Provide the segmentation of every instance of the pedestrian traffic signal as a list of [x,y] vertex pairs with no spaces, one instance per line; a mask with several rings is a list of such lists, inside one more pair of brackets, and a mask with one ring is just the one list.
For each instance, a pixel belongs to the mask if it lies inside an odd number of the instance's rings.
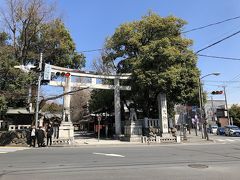
[[223,94],[223,91],[212,91],[211,94],[216,95]]

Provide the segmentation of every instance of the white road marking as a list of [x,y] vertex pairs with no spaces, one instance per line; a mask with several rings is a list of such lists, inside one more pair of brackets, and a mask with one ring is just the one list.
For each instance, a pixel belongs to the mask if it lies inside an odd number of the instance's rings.
[[110,156],[115,157],[125,157],[125,156],[117,154],[112,154],[102,153],[98,153],[94,152],[93,154],[98,155]]
[[239,139],[216,139],[216,141],[225,142],[230,142],[239,141]]
[[30,148],[22,147],[0,147],[0,154],[5,154],[11,152],[12,152],[23,150],[28,149]]
[[215,139],[218,141],[224,142],[226,140],[222,139]]

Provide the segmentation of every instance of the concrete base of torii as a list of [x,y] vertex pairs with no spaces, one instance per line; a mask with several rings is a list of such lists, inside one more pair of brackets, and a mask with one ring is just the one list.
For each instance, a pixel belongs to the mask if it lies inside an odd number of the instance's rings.
[[141,142],[142,134],[142,121],[138,120],[134,121],[131,121],[126,124],[124,128],[124,135],[125,135],[123,140],[131,142]]
[[62,122],[60,126],[59,127],[59,139],[68,139],[72,141],[74,140],[74,127],[72,123],[73,122]]

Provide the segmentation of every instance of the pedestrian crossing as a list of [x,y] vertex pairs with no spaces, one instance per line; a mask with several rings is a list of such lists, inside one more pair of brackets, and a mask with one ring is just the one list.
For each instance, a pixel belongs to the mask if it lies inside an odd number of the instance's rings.
[[0,155],[3,154],[14,152],[23,150],[28,149],[30,148],[24,147],[0,147]]

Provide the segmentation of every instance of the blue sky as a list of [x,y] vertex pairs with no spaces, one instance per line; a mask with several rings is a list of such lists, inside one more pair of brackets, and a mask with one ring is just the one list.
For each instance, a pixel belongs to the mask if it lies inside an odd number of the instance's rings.
[[[185,30],[220,21],[240,15],[240,0],[201,0],[197,1],[189,0],[134,0],[123,0],[119,1],[107,0],[58,0],[58,9],[63,15],[63,19],[71,34],[77,46],[78,51],[97,49],[102,48],[106,37],[111,36],[119,25],[130,21],[138,20],[150,10],[164,17],[171,15],[179,17],[187,21],[189,25],[186,25]],[[240,61],[234,61],[199,57],[198,65],[203,75],[214,72],[220,72],[221,76],[211,76],[204,78],[204,88],[207,92],[223,89],[218,85],[227,85],[227,98],[229,103],[240,103],[239,91],[240,87],[240,77],[233,79],[240,74]],[[196,51],[239,30],[240,30],[240,18],[232,21],[219,25],[201,30],[188,33],[185,36],[194,40],[193,50]],[[239,44],[240,34],[239,34],[213,47],[201,52],[201,54],[240,58]],[[91,69],[92,61],[99,56],[99,52],[85,53],[87,60],[87,64],[86,69]],[[215,95],[212,99],[224,99],[223,95]],[[220,81],[234,81],[238,82],[224,83]]]
[[[128,22],[141,19],[150,10],[158,14],[163,17],[173,15],[183,19],[188,22],[185,28],[187,30],[204,25],[224,20],[233,17],[240,16],[240,0],[151,0],[78,0],[57,0],[57,6],[58,14],[62,15],[64,22],[76,44],[77,50],[82,51],[102,48],[106,37],[111,36],[119,25]],[[239,94],[240,86],[240,61],[234,61],[208,58],[204,57],[199,57],[198,62],[198,66],[201,71],[202,76],[214,72],[220,72],[221,76],[211,76],[204,78],[204,89],[208,92],[215,90],[223,90],[219,85],[224,85],[222,81],[236,81],[231,83],[225,83],[227,92],[227,98],[229,103],[240,103],[240,98]],[[240,30],[240,18],[238,19],[215,26],[185,34],[186,37],[194,40],[193,50],[196,51],[239,30]],[[233,57],[240,58],[239,44],[240,34],[239,34],[213,47],[201,52],[201,54],[220,56]],[[84,53],[87,59],[86,69],[91,70],[93,59],[99,58],[99,52]],[[212,99],[224,99],[223,95],[215,95]],[[60,88],[54,92],[59,94],[62,90]],[[43,88],[44,93],[50,88]],[[1,4],[4,0],[0,0]]]

